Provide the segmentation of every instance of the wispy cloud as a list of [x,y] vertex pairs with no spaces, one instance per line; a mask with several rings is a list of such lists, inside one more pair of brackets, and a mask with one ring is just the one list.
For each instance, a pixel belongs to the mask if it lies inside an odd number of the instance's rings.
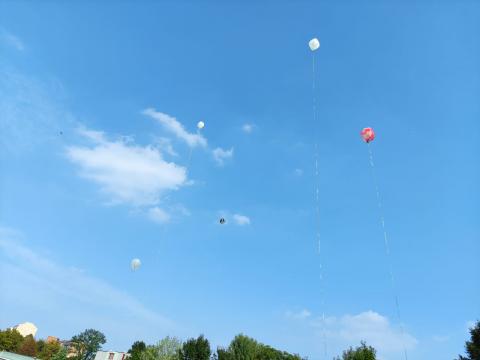
[[[84,330],[78,326],[91,326],[103,329],[108,328],[108,334],[121,342],[129,342],[134,340],[126,337],[135,336],[135,332],[153,331],[165,333],[179,328],[174,322],[156,311],[148,308],[131,295],[84,271],[79,271],[75,267],[62,265],[35,251],[21,242],[18,234],[8,229],[0,228],[0,273],[9,275],[4,277],[0,285],[0,290],[3,295],[0,298],[0,306],[4,315],[24,313],[28,314],[35,313],[35,321],[39,323],[41,331],[45,331],[43,324],[53,324],[57,321],[46,314],[56,314],[55,318],[62,319],[68,318],[71,325],[58,323],[59,329],[69,325],[73,329]],[[122,329],[126,327],[130,329],[130,334],[125,334]],[[44,323],[41,313],[46,315]],[[36,300],[31,301],[33,292]],[[8,321],[11,317],[7,317],[2,321]],[[73,336],[72,332],[63,336]],[[120,323],[124,325],[116,328]]]
[[[195,133],[191,133],[187,131],[182,123],[173,116],[158,111],[153,108],[148,108],[142,111],[143,114],[155,120],[163,126],[168,131],[187,144],[190,148],[198,147],[207,148],[208,144],[207,139],[199,132]],[[218,166],[223,166],[226,160],[232,158],[233,154],[233,148],[228,150],[217,147],[211,151],[214,159]],[[168,139],[160,138],[161,146],[163,146],[170,155],[176,155],[172,148]]]
[[174,149],[171,140],[167,138],[163,137],[160,137],[156,139],[156,142],[159,148],[163,151],[172,156],[176,157],[179,155],[178,154]]
[[250,217],[247,216],[242,214],[236,213],[232,213],[231,211],[227,210],[221,210],[217,212],[218,216],[218,219],[222,218],[226,221],[224,225],[233,224],[233,225],[242,226],[250,225],[251,221]]
[[213,157],[216,162],[219,166],[223,166],[226,160],[232,158],[233,156],[233,148],[229,149],[230,150],[225,150],[219,147],[216,147],[212,152]]
[[[152,145],[142,146],[136,144],[132,137],[120,136],[112,140],[106,133],[82,127],[75,118],[63,105],[65,94],[62,84],[56,80],[42,81],[6,68],[0,64],[0,144],[4,150],[14,153],[35,149],[39,146],[64,146],[68,141],[71,145],[66,147],[66,157],[78,167],[80,175],[99,185],[105,196],[106,202],[115,204],[123,203],[135,206],[156,206],[165,194],[188,184],[186,168],[163,158],[163,154],[176,155],[170,140],[162,137]],[[148,209],[140,211],[148,216]],[[174,208],[171,204],[168,209]]]
[[105,132],[88,129],[84,127],[80,127],[77,129],[77,133],[82,136],[90,140],[95,143],[101,144],[107,141],[104,133]]
[[250,218],[244,215],[238,214],[234,214],[233,217],[234,223],[240,226],[248,225],[251,223]]
[[303,310],[296,312],[291,311],[287,311],[285,314],[287,318],[299,320],[303,320],[308,318],[312,315],[310,311],[306,309],[303,309]]
[[170,214],[168,213],[164,210],[158,207],[153,207],[148,210],[148,217],[154,222],[162,224],[170,222],[171,218]]
[[391,325],[387,317],[373,311],[368,311],[353,315],[348,314],[338,317],[333,316],[327,317],[315,317],[307,310],[303,310],[299,312],[286,312],[287,318],[295,320],[302,320],[304,324],[317,330],[317,336],[321,337],[325,336],[327,342],[336,348],[343,349],[354,344],[358,344],[363,340],[377,349],[381,358],[385,358],[394,353],[402,352],[404,346],[409,350],[414,348],[418,343],[417,339],[406,331],[402,333],[400,329]]
[[23,51],[25,50],[25,46],[23,42],[20,38],[13,34],[4,30],[3,30],[1,31],[0,32],[0,40],[5,44],[17,50],[18,51]]
[[247,123],[243,125],[242,126],[242,131],[247,134],[248,134],[252,133],[254,129],[254,125],[252,124]]
[[331,338],[341,339],[351,344],[358,343],[363,340],[370,344],[377,349],[382,354],[402,351],[404,344],[407,349],[413,349],[418,342],[413,336],[407,333],[403,333],[398,329],[392,327],[387,317],[381,315],[373,311],[367,311],[354,315],[345,315],[339,318],[332,317],[326,320],[327,336]]
[[0,64],[0,134],[0,144],[4,150],[17,153],[26,150],[31,150],[39,146],[58,144],[60,140],[59,132],[69,130],[75,126],[75,118],[61,105],[65,94],[62,85],[54,80],[45,81],[26,76]]
[[165,161],[158,149],[150,146],[140,146],[121,138],[117,140],[108,140],[103,132],[84,129],[80,129],[79,134],[89,140],[91,144],[84,146],[69,146],[66,152],[68,159],[80,168],[80,175],[98,184],[104,193],[109,196],[112,203],[125,203],[136,206],[141,205],[157,205],[163,192],[177,189],[186,184],[187,177],[185,168],[174,163]]
[[157,111],[153,108],[146,108],[142,113],[147,116],[151,117],[161,124],[165,129],[173,134],[178,138],[184,141],[188,146],[193,147],[199,146],[203,147],[207,147],[207,140],[200,134],[189,133],[179,121],[175,118],[167,114]]
[[[176,161],[171,161],[168,155],[179,158],[172,145],[172,139],[160,136],[151,144],[137,144],[132,137],[122,136],[113,137],[103,132],[83,127],[65,106],[64,101],[66,93],[62,84],[57,79],[41,80],[21,73],[0,63],[0,146],[7,152],[17,153],[27,150],[31,151],[39,147],[64,147],[67,160],[76,165],[80,175],[98,185],[105,196],[105,202],[112,204],[126,204],[137,207],[142,206],[140,213],[148,216],[149,209],[157,207],[162,199],[171,192],[193,183],[187,176],[187,169]],[[200,134],[189,134],[177,120],[164,114],[160,117],[171,131],[191,146],[207,147],[207,140]],[[173,218],[189,211],[175,211],[175,205],[166,206],[163,201],[161,208]],[[233,149],[229,151],[215,150],[216,161],[220,163],[233,154]],[[147,108],[146,113],[153,115],[162,114]]]

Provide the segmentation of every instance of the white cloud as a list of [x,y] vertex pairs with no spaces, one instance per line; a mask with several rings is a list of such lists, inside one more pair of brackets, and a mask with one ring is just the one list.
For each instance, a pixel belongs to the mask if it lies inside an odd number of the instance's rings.
[[214,159],[219,166],[225,165],[224,164],[225,160],[232,158],[233,154],[233,148],[232,148],[229,150],[225,150],[221,148],[217,147],[217,148],[212,151],[212,152]]
[[[99,185],[106,196],[105,200],[109,203],[125,203],[136,206],[141,204],[152,208],[171,191],[192,183],[188,181],[186,168],[165,160],[162,155],[176,155],[169,139],[161,138],[151,146],[137,146],[132,137],[125,136],[112,139],[103,132],[82,127],[75,118],[63,105],[65,94],[62,84],[57,80],[42,81],[16,72],[0,64],[0,134],[0,145],[5,151],[13,153],[32,151],[41,146],[44,150],[48,147],[66,146],[66,155],[69,160],[78,166],[79,174]],[[179,214],[171,204],[167,209]],[[148,211],[142,209],[140,213],[148,215]],[[83,138],[78,142],[78,134]]]
[[182,124],[175,118],[165,113],[159,112],[152,108],[147,108],[142,113],[156,120],[167,130],[172,133],[180,139],[186,142],[190,147],[194,147],[198,146],[205,147],[207,146],[207,140],[200,134],[194,134],[187,132]]
[[148,217],[154,222],[162,224],[167,223],[171,220],[171,216],[164,210],[158,207],[153,207],[148,210]]
[[254,127],[254,125],[247,123],[242,126],[243,133],[244,132],[248,134],[249,134],[253,131]]
[[[414,348],[418,342],[414,337],[406,332],[402,333],[402,331],[391,326],[387,317],[385,317],[373,311],[367,311],[356,315],[345,315],[339,318],[333,317],[326,318],[324,323],[325,331],[327,338],[333,341],[343,341],[347,344],[354,344],[364,340],[378,350],[380,355],[388,353],[403,351],[404,346],[408,349]],[[322,320],[320,319],[313,323],[317,328],[322,328]]]
[[[175,118],[167,114],[157,111],[153,108],[148,108],[142,111],[143,114],[152,118],[161,124],[165,129],[173,134],[178,138],[186,143],[191,148],[199,146],[207,149],[207,139],[199,133],[189,133],[181,123]],[[225,161],[233,156],[233,148],[227,150],[217,147],[212,152],[213,157],[217,164],[221,166],[224,165]],[[172,148],[168,139],[160,138],[160,146],[167,152],[172,155],[176,155]],[[247,132],[252,130],[251,127]]]
[[178,156],[178,154],[174,149],[173,147],[170,139],[164,137],[160,137],[156,139],[156,143],[158,144],[159,148],[167,153],[172,156]]
[[25,50],[25,46],[21,39],[14,35],[6,31],[2,31],[0,35],[0,39],[7,45],[14,48],[19,51],[21,51]]
[[96,143],[102,143],[107,141],[105,137],[104,133],[105,132],[88,129],[84,127],[79,127],[77,130],[78,134],[79,134],[92,141]]
[[81,175],[99,185],[104,193],[111,197],[111,201],[115,203],[125,203],[133,205],[156,205],[165,191],[176,190],[180,187],[186,185],[187,176],[185,168],[174,163],[165,161],[160,151],[150,146],[141,146],[130,144],[123,139],[109,141],[102,132],[80,129],[79,133],[92,142],[90,146],[71,146],[67,148],[67,156],[70,161],[79,166]]
[[381,315],[373,311],[368,311],[353,315],[348,314],[338,317],[333,316],[315,317],[307,310],[302,310],[298,312],[289,311],[285,314],[287,319],[294,320],[297,322],[297,326],[306,326],[308,330],[307,333],[311,333],[312,326],[315,330],[312,340],[316,343],[324,340],[328,345],[329,349],[335,353],[340,353],[345,349],[351,346],[358,346],[362,340],[377,349],[379,358],[383,359],[387,358],[391,359],[403,353],[404,345],[407,350],[411,350],[417,345],[418,341],[410,334],[391,324],[387,317]]
[[236,213],[231,214],[233,213],[231,211],[225,210],[221,210],[217,212],[217,218],[216,223],[219,224],[218,220],[222,218],[224,218],[226,222],[221,226],[225,226],[231,223],[238,226],[243,226],[250,225],[251,221],[251,220],[248,216]]
[[[191,215],[190,211],[186,207],[181,204],[174,204],[164,208],[156,206],[149,208],[146,212],[147,217],[152,221],[158,224],[165,224],[170,223],[177,220],[182,217],[189,216]],[[162,198],[162,204],[167,201],[168,197]]]
[[[178,327],[173,321],[144,305],[130,294],[111,285],[107,282],[91,275],[86,271],[80,271],[75,267],[62,265],[22,244],[15,232],[0,227],[0,274],[7,274],[0,283],[0,311],[2,315],[2,327],[18,321],[18,316],[26,316],[37,324],[42,337],[48,335],[48,331],[54,331],[56,335],[68,338],[87,327],[97,328],[107,333],[110,340],[109,344],[130,344],[140,335],[152,338],[151,331],[156,337],[160,333],[166,334],[170,331],[179,331]],[[129,260],[125,264],[125,275],[129,274]],[[56,314],[54,319],[48,314]],[[65,318],[69,319],[68,323],[63,322]],[[130,329],[126,334],[124,328]]]
[[310,311],[306,309],[304,309],[298,312],[287,311],[285,315],[288,318],[299,320],[303,320],[308,318],[312,315]]
[[249,225],[250,223],[250,218],[244,215],[236,214],[234,214],[233,217],[233,219],[236,224],[241,226],[245,225]]

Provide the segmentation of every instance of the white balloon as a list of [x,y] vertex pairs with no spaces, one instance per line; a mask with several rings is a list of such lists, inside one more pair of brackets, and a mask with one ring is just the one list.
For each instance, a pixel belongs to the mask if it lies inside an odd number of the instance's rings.
[[135,258],[131,260],[131,267],[132,271],[136,271],[141,265],[141,263],[140,259],[136,258]]
[[316,38],[314,38],[309,41],[309,46],[312,51],[313,51],[317,50],[320,46],[320,41]]
[[202,121],[199,121],[197,125],[198,129],[203,129],[205,125],[206,124]]

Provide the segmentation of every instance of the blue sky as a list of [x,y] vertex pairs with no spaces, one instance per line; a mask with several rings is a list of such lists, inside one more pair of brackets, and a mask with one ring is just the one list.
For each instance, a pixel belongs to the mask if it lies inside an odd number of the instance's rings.
[[[383,360],[402,359],[402,343],[406,343],[410,359],[451,359],[462,350],[469,324],[479,317],[480,170],[478,163],[480,132],[480,4],[473,2],[243,2],[163,3],[145,2],[63,3],[3,2],[0,6],[0,290],[0,328],[27,321],[36,323],[41,338],[52,334],[66,339],[90,326],[106,332],[108,349],[127,350],[136,338],[151,343],[169,334],[183,339],[203,333],[216,345],[227,345],[234,335],[242,332],[270,345],[317,359],[323,359],[321,315],[324,311],[328,358],[363,339],[377,347]],[[364,126],[372,126],[378,135],[372,146],[392,251],[391,256],[405,331],[403,338],[396,315],[367,150],[358,133]],[[320,231],[323,248],[324,282],[320,282],[314,215],[314,142],[319,146]],[[315,125],[312,118],[312,55],[306,43],[316,35],[322,44],[316,55],[318,119]],[[133,274],[128,266],[133,257],[141,258],[142,268]],[[206,127],[197,134],[196,123],[205,120]],[[228,224],[217,224],[222,215]]]

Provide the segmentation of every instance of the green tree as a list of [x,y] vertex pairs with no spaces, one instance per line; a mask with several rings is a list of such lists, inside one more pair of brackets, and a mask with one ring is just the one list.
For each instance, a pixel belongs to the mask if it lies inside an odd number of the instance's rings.
[[260,344],[256,357],[257,360],[302,360],[302,358],[298,355],[291,354],[287,352],[280,351],[271,347],[266,345]]
[[77,354],[76,357],[77,360],[92,360],[96,352],[100,350],[102,345],[107,341],[104,334],[97,330],[91,329],[87,329],[79,334],[72,337],[71,341],[74,348]]
[[469,329],[470,335],[471,336],[470,341],[466,341],[465,345],[465,349],[468,356],[466,357],[459,355],[459,360],[480,360],[480,321],[477,321],[473,327]]
[[178,339],[174,337],[168,337],[168,336],[157,342],[157,344],[148,346],[145,355],[145,359],[141,360],[179,360],[179,352],[182,347],[182,342]]
[[[61,344],[57,341],[51,341],[49,342],[45,342],[40,352],[38,352],[38,357],[43,360],[51,360],[54,355],[58,353],[61,349],[62,348]],[[38,344],[37,346],[37,350],[39,348]]]
[[23,340],[17,352],[19,354],[27,356],[34,357],[36,356],[36,342],[33,336],[31,335],[27,335]]
[[259,349],[259,344],[255,340],[244,335],[240,334],[235,337],[231,342],[229,346],[228,351],[232,359],[237,360],[252,360],[256,358],[257,353]]
[[184,343],[182,347],[179,351],[180,360],[210,360],[211,350],[210,345],[207,339],[201,334],[197,339],[190,339]]
[[24,339],[22,335],[15,329],[7,329],[3,331],[0,331],[0,351],[2,351],[17,352],[21,345]]
[[262,344],[251,338],[241,334],[234,338],[227,349],[217,348],[216,360],[303,360],[300,356],[277,350],[272,347]]
[[36,344],[36,350],[37,354],[41,354],[44,349],[44,348],[46,344],[46,343],[43,339],[39,339]]
[[66,347],[61,346],[60,350],[51,357],[51,360],[67,360],[67,356],[68,352]]
[[141,360],[146,349],[146,344],[142,341],[135,341],[132,345],[128,352],[130,355],[130,359],[133,360]]
[[360,346],[355,349],[350,348],[342,353],[342,358],[338,357],[334,360],[376,360],[376,351],[373,347],[369,346],[368,347],[364,341],[362,341]]
[[232,355],[228,350],[221,348],[217,348],[217,351],[215,355],[214,356],[214,360],[234,360],[233,356]]

